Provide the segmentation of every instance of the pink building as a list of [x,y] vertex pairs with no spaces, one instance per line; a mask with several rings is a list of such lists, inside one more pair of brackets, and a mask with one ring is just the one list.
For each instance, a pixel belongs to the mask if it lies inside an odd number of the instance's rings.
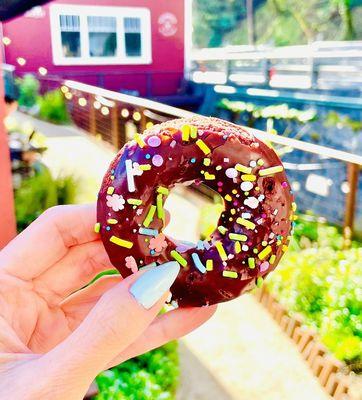
[[[3,36],[10,39],[11,43],[4,48],[5,62],[16,66],[16,74],[47,72],[47,78],[54,77],[68,78],[118,91],[136,91],[142,96],[155,96],[176,94],[184,76],[185,58],[190,44],[191,26],[190,5],[189,0],[57,0],[47,5],[35,7],[24,15],[3,24]],[[190,24],[189,28],[185,28],[185,24]]]

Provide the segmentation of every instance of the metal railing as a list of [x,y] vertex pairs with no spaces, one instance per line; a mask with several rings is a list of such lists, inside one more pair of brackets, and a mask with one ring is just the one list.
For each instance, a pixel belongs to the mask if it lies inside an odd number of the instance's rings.
[[261,84],[276,87],[305,88],[316,88],[345,87],[359,89],[362,82],[362,41],[354,41],[352,42],[316,42],[309,45],[272,48],[263,46],[254,48],[247,46],[231,46],[223,48],[193,50],[191,58],[192,62],[192,67],[188,77],[196,82],[220,84],[231,83],[236,84]]
[[[61,89],[65,96],[71,116],[76,125],[95,137],[99,138],[118,149],[122,147],[127,141],[132,138],[135,132],[141,132],[155,124],[175,118],[188,118],[196,115],[194,113],[153,101],[119,93],[93,86],[73,81],[65,81]],[[342,163],[346,168],[346,184],[344,188],[345,203],[344,214],[344,232],[347,245],[351,237],[356,213],[360,170],[362,166],[362,156],[285,137],[276,135],[245,127],[249,131],[261,140],[272,143],[276,146],[295,151],[300,151],[309,155],[314,161],[318,160],[322,161],[328,159],[334,162]],[[327,195],[323,207],[329,207]]]

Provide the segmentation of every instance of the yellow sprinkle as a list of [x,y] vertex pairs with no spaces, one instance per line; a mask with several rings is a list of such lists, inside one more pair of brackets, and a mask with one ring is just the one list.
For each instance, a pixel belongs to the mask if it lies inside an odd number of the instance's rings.
[[151,169],[151,165],[149,164],[141,164],[143,165],[139,165],[139,167],[142,171],[146,171]]
[[205,155],[209,154],[211,151],[210,149],[205,142],[204,142],[200,139],[199,138],[196,142],[196,145],[203,151]]
[[281,243],[281,240],[277,240],[277,242],[276,242],[278,246],[281,245],[282,241]]
[[239,254],[241,251],[241,245],[239,241],[236,241],[234,245],[234,250],[236,254]]
[[94,231],[95,233],[99,233],[100,231],[100,227],[101,227],[99,222],[97,222],[94,226]]
[[236,210],[235,209],[231,209],[230,212],[233,216],[234,215],[236,214]]
[[142,200],[133,198],[129,198],[128,200],[127,198],[127,203],[132,205],[136,205],[137,206],[142,204]]
[[141,149],[142,148],[145,146],[145,143],[142,137],[137,132],[134,137],[135,140]]
[[249,258],[248,259],[248,264],[249,268],[254,269],[255,267],[255,259],[251,257]]
[[108,195],[112,195],[114,192],[115,188],[111,186],[109,188],[108,186],[107,193]]
[[211,163],[211,159],[209,158],[205,158],[203,159],[203,163],[205,166],[209,166]]
[[215,246],[222,260],[222,261],[226,261],[228,259],[224,248],[221,242],[222,241],[217,241],[216,243],[215,241]]
[[256,176],[251,174],[246,174],[248,175],[241,175],[242,182],[243,181],[254,181],[256,180]]
[[262,241],[262,245],[263,247],[267,246],[267,241]]
[[233,278],[237,278],[238,276],[237,272],[233,271],[230,271],[224,270],[222,274],[223,274],[224,277]]
[[160,193],[167,196],[169,194],[169,190],[166,188],[161,186],[157,188],[157,193]]
[[208,180],[215,180],[216,177],[214,176],[216,175],[210,174],[206,171],[204,175],[205,179]]
[[292,210],[295,212],[297,210],[297,206],[295,202],[292,202],[291,206],[292,204]]
[[245,174],[250,174],[252,172],[252,168],[244,166],[245,165],[240,164],[236,164],[235,167],[236,170]]
[[288,246],[287,245],[283,245],[282,247],[282,251],[285,252],[288,250]]
[[145,219],[143,223],[144,226],[147,227],[149,226],[152,221],[156,210],[156,206],[155,205],[151,205],[151,206]]
[[239,192],[235,189],[233,189],[232,192],[233,194],[237,194]]
[[182,136],[182,140],[185,141],[189,141],[190,130],[190,126],[188,125],[183,125],[181,128]]
[[257,248],[253,248],[253,253],[255,254],[259,253],[258,252]]
[[170,254],[181,266],[186,267],[187,263],[186,259],[183,258],[180,253],[179,254],[176,250],[172,250],[170,253]]
[[107,219],[107,223],[111,225],[117,224],[118,222],[118,220],[111,218],[109,219]]
[[125,240],[115,236],[110,236],[112,237],[108,240],[111,242],[119,246],[124,247],[129,249],[133,247],[133,243],[129,241]]
[[274,254],[270,257],[269,262],[271,265],[274,264],[275,260],[276,260],[276,256]]
[[219,226],[218,229],[220,233],[224,235],[227,231],[228,229],[223,226]]
[[263,260],[271,253],[272,249],[270,245],[266,247],[258,254],[258,258],[261,260]]
[[224,196],[226,197],[224,197],[226,201],[231,202],[232,201],[232,197],[228,194],[226,195]]
[[213,260],[211,259],[207,259],[206,262],[206,270],[208,271],[212,271],[213,269]]
[[264,165],[264,163],[263,159],[258,159],[257,162],[258,165],[260,166]]
[[294,222],[296,219],[297,221],[299,217],[297,216],[299,215],[294,215],[293,218]]
[[192,126],[191,124],[190,129],[190,134],[191,138],[195,139],[196,137],[197,139],[197,134],[198,130],[196,126]]
[[229,238],[232,240],[245,242],[248,239],[246,235],[239,234],[233,233],[229,233]]
[[265,176],[281,172],[284,170],[283,166],[279,165],[281,166],[269,167],[271,168],[262,169],[259,171],[259,175],[261,176]]
[[239,217],[240,218],[237,218],[236,222],[241,225],[251,230],[255,229],[256,225],[252,222],[243,218]]

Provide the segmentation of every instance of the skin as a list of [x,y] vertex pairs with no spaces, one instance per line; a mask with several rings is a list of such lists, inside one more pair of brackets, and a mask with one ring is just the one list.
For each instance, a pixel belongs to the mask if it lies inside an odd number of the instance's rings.
[[167,293],[149,310],[144,309],[129,293],[129,288],[142,272],[138,272],[123,280],[120,275],[103,277],[91,285],[84,288],[97,274],[112,267],[98,235],[92,231],[96,218],[95,204],[78,206],[60,206],[48,210],[0,252],[0,399],[82,399],[91,383],[99,372],[184,335],[198,327],[212,316],[217,307],[177,309],[158,317],[167,297]]

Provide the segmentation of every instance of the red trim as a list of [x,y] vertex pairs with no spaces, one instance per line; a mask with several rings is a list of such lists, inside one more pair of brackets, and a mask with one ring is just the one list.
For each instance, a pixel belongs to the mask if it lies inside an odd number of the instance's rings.
[[[0,213],[1,217],[0,226],[0,249],[6,245],[16,234],[16,226],[14,206],[11,171],[10,159],[7,136],[3,122],[5,112],[4,91],[2,78],[0,73]],[[1,63],[1,54],[0,56],[0,65]]]

